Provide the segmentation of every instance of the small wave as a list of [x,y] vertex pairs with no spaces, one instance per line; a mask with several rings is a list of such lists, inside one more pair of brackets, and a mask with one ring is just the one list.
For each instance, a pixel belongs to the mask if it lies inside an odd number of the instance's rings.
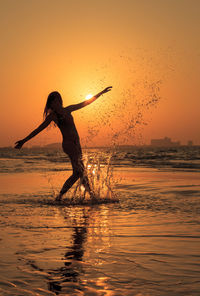
[[[166,168],[192,171],[200,171],[200,151],[199,147],[180,147],[175,149],[169,148],[162,148],[164,149],[149,147],[133,147],[128,151],[124,148],[114,151],[111,158],[112,166],[117,167],[141,167]],[[1,161],[0,168],[1,172],[20,172],[34,170],[41,170],[47,169],[51,163],[57,166],[60,164],[70,163],[68,157],[61,151],[51,151],[51,153],[44,149],[24,149],[20,151],[17,151],[13,149],[0,149],[0,157]],[[99,161],[106,166],[108,156],[110,152],[98,149],[94,153],[90,148],[85,152],[90,160],[94,159],[98,153]],[[22,164],[22,168],[15,170],[14,168],[18,163]]]
[[152,238],[176,238],[180,239],[181,238],[186,239],[184,238],[191,239],[200,239],[200,235],[190,235],[192,236],[184,235],[115,235],[115,237],[139,237],[143,238],[141,237]]
[[[65,207],[63,206],[89,205],[95,205],[113,203],[118,203],[119,199],[115,197],[111,198],[105,197],[97,197],[93,199],[83,199],[82,196],[76,196],[74,199],[66,198],[60,201],[55,201],[55,199],[49,198],[49,194],[45,196],[47,197],[35,195],[27,196],[27,198],[23,198],[22,199],[20,195],[15,195],[15,197],[7,199],[8,198],[0,200],[0,205],[7,204],[16,204],[43,205],[54,206],[58,206]],[[4,195],[5,198],[8,195]]]
[[95,205],[113,203],[118,203],[119,201],[119,199],[115,198],[107,198],[101,197],[93,199],[82,199],[82,197],[78,198],[76,196],[76,199],[63,199],[63,200],[59,202],[60,201],[50,200],[41,200],[40,203],[48,205],[59,206],[68,206],[85,205]]
[[48,172],[49,171],[56,171],[54,172],[59,171],[57,172],[62,171],[71,171],[71,169],[69,168],[49,168]]

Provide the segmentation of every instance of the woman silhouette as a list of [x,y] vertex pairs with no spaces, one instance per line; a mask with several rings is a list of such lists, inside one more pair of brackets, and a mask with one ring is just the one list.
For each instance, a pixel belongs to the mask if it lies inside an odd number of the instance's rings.
[[62,147],[64,152],[69,156],[72,165],[73,173],[66,181],[63,186],[60,192],[56,198],[56,201],[61,201],[63,194],[67,192],[78,179],[80,178],[83,185],[86,191],[90,194],[91,198],[94,198],[94,195],[90,187],[87,175],[83,173],[85,170],[82,158],[82,151],[81,147],[78,133],[71,113],[84,107],[94,102],[97,98],[111,90],[112,87],[107,87],[102,91],[97,94],[90,99],[74,105],[70,105],[66,107],[63,107],[63,103],[61,95],[55,91],[50,93],[47,99],[46,105],[44,111],[44,117],[45,119],[41,125],[40,125],[24,139],[20,140],[15,143],[15,148],[20,149],[24,144],[43,130],[53,121],[57,125],[60,130],[63,137]]

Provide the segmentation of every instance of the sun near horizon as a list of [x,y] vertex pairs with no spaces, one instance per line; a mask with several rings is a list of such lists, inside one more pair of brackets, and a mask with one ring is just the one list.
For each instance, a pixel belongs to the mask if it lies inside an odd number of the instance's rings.
[[94,96],[92,94],[88,94],[87,96],[86,94],[85,100],[88,100],[92,98]]

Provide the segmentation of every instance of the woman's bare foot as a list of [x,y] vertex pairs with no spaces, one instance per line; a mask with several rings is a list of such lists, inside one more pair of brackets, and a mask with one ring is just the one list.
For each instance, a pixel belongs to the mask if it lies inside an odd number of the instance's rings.
[[56,198],[55,201],[61,201],[62,199],[62,195],[63,194],[59,193]]

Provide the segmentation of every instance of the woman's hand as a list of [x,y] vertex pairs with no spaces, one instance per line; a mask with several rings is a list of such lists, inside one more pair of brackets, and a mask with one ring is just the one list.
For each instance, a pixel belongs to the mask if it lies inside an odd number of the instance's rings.
[[15,143],[15,147],[13,148],[17,149],[21,149],[23,145],[25,142],[24,140],[20,140]]
[[72,112],[82,108],[90,104],[100,97],[102,95],[108,92],[112,89],[112,86],[110,86],[106,88],[102,91],[95,95],[91,98],[80,103],[79,104],[71,105],[65,108],[69,110],[69,112]]
[[113,86],[110,86],[106,88],[101,92],[103,94],[108,92],[111,91],[112,87]]

